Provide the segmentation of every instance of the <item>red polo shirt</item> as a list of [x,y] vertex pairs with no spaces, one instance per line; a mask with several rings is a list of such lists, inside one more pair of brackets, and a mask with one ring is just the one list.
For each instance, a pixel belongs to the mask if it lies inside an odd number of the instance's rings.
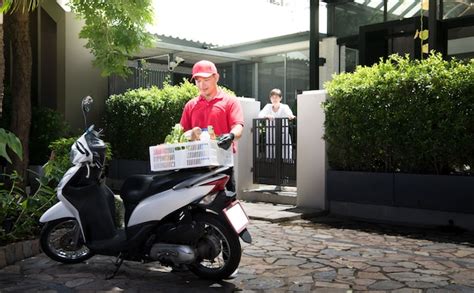
[[214,99],[207,101],[204,97],[200,96],[188,101],[184,108],[180,123],[185,131],[189,130],[195,127],[206,128],[210,125],[212,125],[217,136],[230,132],[232,126],[239,124],[244,125],[243,113],[240,104],[236,98],[227,94],[220,89],[218,93]]

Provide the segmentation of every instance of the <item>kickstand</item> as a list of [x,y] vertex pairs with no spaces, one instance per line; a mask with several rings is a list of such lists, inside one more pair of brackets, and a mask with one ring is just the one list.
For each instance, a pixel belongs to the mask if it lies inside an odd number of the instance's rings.
[[116,268],[115,269],[111,276],[106,276],[105,280],[109,280],[115,277],[121,266],[124,260],[121,253],[117,256],[117,258],[114,264]]

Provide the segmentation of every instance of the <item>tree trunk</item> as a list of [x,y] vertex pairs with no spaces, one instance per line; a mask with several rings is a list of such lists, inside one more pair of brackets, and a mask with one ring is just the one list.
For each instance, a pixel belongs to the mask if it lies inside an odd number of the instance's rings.
[[31,121],[31,86],[32,58],[31,43],[29,31],[29,12],[20,9],[7,16],[9,20],[9,32],[11,36],[12,60],[12,74],[11,83],[12,98],[11,131],[17,135],[21,142],[23,149],[23,159],[17,157],[13,155],[13,169],[17,171],[22,178],[26,180],[26,172],[29,161],[29,136]]
[[0,22],[0,118],[2,117],[3,109],[4,88],[5,65],[4,52],[4,39],[3,20],[3,16],[1,16],[0,17],[2,17],[2,22]]

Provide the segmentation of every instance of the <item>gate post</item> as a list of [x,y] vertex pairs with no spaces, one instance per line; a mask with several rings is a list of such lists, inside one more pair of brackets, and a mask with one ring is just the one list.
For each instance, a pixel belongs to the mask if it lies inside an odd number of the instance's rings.
[[315,91],[306,91],[297,96],[298,123],[297,126],[298,137],[297,150],[297,207],[318,208],[325,211],[328,208],[326,202],[326,152],[325,141],[323,140],[325,115],[321,104],[326,100],[326,90],[317,90]]
[[253,166],[253,139],[251,131],[253,119],[257,117],[260,110],[260,101],[256,101],[252,98],[237,97],[240,103],[244,114],[244,126],[242,136],[238,141],[238,147],[237,152],[234,156],[234,173],[236,177],[236,188],[237,196],[241,195],[243,191],[256,188],[256,186],[253,182],[253,176],[251,169]]
[[282,118],[277,118],[279,119],[275,119],[274,127],[274,136],[275,136],[274,140],[275,144],[274,148],[275,154],[274,152],[276,165],[275,167],[276,169],[275,180],[275,185],[279,186],[283,184],[281,183],[282,175],[282,171],[281,173],[282,165]]

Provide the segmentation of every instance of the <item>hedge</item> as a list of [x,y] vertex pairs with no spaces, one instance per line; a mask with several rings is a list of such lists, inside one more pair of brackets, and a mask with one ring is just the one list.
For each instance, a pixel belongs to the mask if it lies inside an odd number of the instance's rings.
[[403,57],[395,55],[370,67],[358,67],[354,73],[343,73],[335,76],[333,80],[324,84],[330,97],[324,104],[326,117],[324,138],[328,144],[327,154],[330,168],[337,170],[347,170],[439,174],[457,174],[472,175],[471,168],[474,168],[474,60],[464,62],[453,59],[449,61],[443,60],[441,54],[431,53],[429,57],[423,60],[412,60],[407,56]]

